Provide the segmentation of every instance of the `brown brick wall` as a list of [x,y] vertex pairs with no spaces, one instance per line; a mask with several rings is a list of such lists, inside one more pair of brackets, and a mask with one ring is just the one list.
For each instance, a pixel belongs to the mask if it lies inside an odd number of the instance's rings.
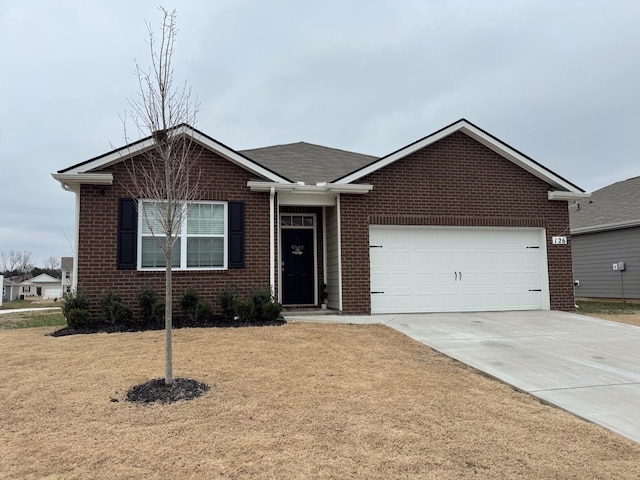
[[[173,271],[173,291],[175,306],[187,288],[196,287],[203,298],[209,300],[218,308],[218,294],[224,287],[235,286],[245,293],[256,287],[265,287],[269,285],[269,194],[250,192],[246,185],[247,181],[256,178],[251,173],[214,154],[203,149],[200,158],[204,182],[206,187],[202,200],[245,201],[245,268],[222,271]],[[136,295],[142,288],[152,287],[164,298],[164,272],[150,272],[116,269],[118,198],[131,197],[124,185],[128,184],[128,174],[123,164],[116,164],[108,169],[114,175],[114,183],[110,186],[82,185],[80,197],[80,222],[78,257],[78,286],[88,294],[94,311],[103,292],[110,289],[122,296],[125,302],[133,308],[137,307]]]
[[343,287],[343,312],[354,314],[370,314],[370,289],[368,236],[370,224],[462,226],[546,227],[550,299],[551,309],[572,311],[574,307],[570,245],[563,246],[551,245],[551,236],[562,235],[569,237],[569,223],[567,202],[547,200],[549,185],[461,132],[457,132],[433,144],[363,178],[360,182],[372,184],[374,189],[366,195],[341,195],[341,204]]

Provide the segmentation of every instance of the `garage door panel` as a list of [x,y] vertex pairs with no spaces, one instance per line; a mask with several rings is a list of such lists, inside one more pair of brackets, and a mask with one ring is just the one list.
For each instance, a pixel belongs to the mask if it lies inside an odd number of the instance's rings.
[[[371,277],[372,293],[372,312],[377,313],[533,309],[543,308],[548,301],[548,286],[546,282],[546,250],[539,245],[545,238],[543,229],[457,228],[421,227],[390,227],[372,226],[370,230],[370,244],[378,247],[371,249]],[[528,290],[541,290],[534,293]]]

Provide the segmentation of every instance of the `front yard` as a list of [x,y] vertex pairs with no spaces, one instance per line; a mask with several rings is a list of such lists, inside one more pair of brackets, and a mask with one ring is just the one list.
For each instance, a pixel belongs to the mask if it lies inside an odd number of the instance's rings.
[[183,329],[174,331],[174,370],[176,377],[186,377],[210,384],[211,390],[196,400],[166,405],[142,406],[123,401],[128,388],[163,375],[163,331],[46,337],[55,327],[0,331],[0,426],[0,478],[334,478],[338,479],[359,478],[492,478],[635,479],[640,477],[640,445],[518,392],[381,325],[288,324],[278,327]]

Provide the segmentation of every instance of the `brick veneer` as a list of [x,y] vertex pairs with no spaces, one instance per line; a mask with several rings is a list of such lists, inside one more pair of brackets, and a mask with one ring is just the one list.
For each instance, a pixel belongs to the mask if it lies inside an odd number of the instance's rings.
[[[218,296],[223,287],[236,286],[243,293],[248,293],[252,288],[269,286],[269,195],[251,192],[246,185],[248,180],[256,179],[254,175],[211,152],[202,149],[199,159],[206,188],[202,196],[202,200],[245,201],[245,268],[222,271],[173,271],[173,298],[178,300],[188,287],[196,287],[204,298],[209,300],[218,308]],[[125,302],[134,308],[138,307],[136,297],[141,288],[151,287],[164,297],[164,272],[150,272],[131,270],[117,270],[116,265],[118,198],[131,197],[125,186],[130,180],[124,164],[116,164],[108,169],[114,176],[113,186],[82,185],[80,196],[80,204],[78,260],[78,286],[88,294],[94,314],[103,291],[110,289],[122,296]],[[140,157],[137,161],[147,161]]]
[[549,185],[461,132],[457,132],[437,142],[363,178],[360,182],[374,185],[373,190],[365,195],[341,195],[343,312],[353,314],[370,314],[369,226],[374,224],[385,225],[489,226],[512,227],[542,227],[546,228],[550,301],[551,309],[571,311],[574,307],[573,286],[570,243],[564,246],[551,245],[551,236],[562,235],[569,236],[568,202],[547,200]]

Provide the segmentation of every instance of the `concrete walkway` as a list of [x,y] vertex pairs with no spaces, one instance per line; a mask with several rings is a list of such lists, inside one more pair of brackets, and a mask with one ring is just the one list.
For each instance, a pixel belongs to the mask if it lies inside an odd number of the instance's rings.
[[286,316],[287,321],[305,321],[351,323],[383,323],[441,352],[535,396],[587,420],[591,421],[640,443],[640,327],[602,320],[571,313],[551,311],[526,311],[519,312],[442,313],[430,314],[363,316]]
[[8,309],[0,310],[0,315],[3,314],[16,313],[23,312],[36,311],[55,310],[59,310],[62,308],[60,307],[45,307],[41,308],[30,308]]

